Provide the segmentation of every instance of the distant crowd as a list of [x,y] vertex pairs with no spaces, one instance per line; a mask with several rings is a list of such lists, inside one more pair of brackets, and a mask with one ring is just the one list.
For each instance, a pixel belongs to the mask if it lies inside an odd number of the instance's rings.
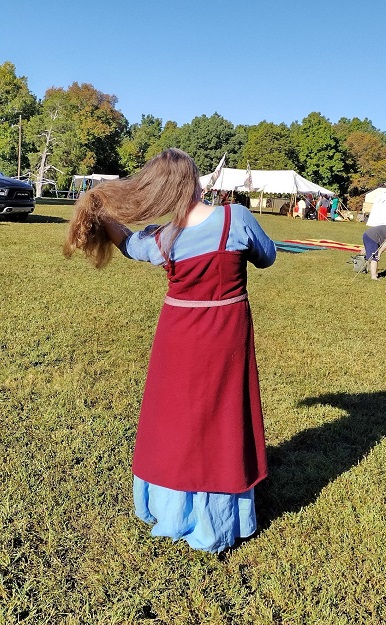
[[342,220],[339,209],[339,198],[335,195],[331,198],[326,195],[321,195],[316,199],[310,194],[304,196],[300,196],[294,205],[292,215],[303,219],[310,219],[327,220],[328,218],[333,221],[338,220]]

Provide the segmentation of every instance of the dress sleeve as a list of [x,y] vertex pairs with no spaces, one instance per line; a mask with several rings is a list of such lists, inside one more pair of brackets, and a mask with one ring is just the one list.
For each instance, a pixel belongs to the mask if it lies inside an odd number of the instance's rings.
[[155,232],[159,227],[155,225],[149,225],[144,230],[131,233],[120,245],[119,248],[121,251],[127,258],[142,261],[149,262],[155,265],[160,265],[164,264],[165,260],[161,253],[156,240]]
[[273,241],[267,235],[247,208],[244,208],[243,215],[244,227],[248,237],[248,249],[249,251],[248,260],[258,268],[265,268],[271,266],[274,262],[276,258],[276,247]]

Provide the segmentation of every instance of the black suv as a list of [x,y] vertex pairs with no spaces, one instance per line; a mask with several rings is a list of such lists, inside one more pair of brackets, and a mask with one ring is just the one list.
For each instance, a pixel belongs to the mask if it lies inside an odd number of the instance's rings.
[[0,171],[0,217],[4,217],[18,221],[22,221],[26,219],[30,213],[34,211],[35,203],[34,205],[33,187],[28,183],[14,178],[6,177]]

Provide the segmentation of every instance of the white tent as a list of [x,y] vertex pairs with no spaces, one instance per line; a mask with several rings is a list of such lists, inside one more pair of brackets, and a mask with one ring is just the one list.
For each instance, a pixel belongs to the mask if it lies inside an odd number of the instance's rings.
[[[279,170],[275,171],[261,170],[251,170],[253,190],[261,192],[265,194],[277,193],[286,194],[310,194],[317,195],[322,194],[330,196],[334,195],[333,192],[307,180],[298,174],[293,170]],[[224,168],[216,182],[213,186],[213,190],[236,191],[249,191],[245,186],[246,178],[246,169],[241,169]],[[212,174],[208,174],[200,177],[201,186],[204,190],[210,179]]]
[[370,195],[370,202],[372,202],[372,206],[371,211],[369,217],[367,221],[367,225],[372,227],[382,225],[386,225],[386,188],[381,187],[365,195],[366,203],[369,201],[367,199]]
[[386,187],[379,187],[369,192],[365,195],[365,202],[368,203],[375,203],[375,202],[378,198],[383,197],[384,194],[386,190]]
[[111,180],[118,179],[120,175],[96,174],[92,174],[88,175],[74,175],[72,181],[70,189],[68,196],[74,199],[78,198],[80,194],[90,189],[103,182]]
[[91,188],[102,182],[119,178],[118,175],[94,174],[89,175],[73,175],[72,186],[75,189],[81,189],[87,185],[87,188]]
[[369,192],[365,195],[365,199],[364,201],[362,210],[364,214],[368,214],[371,213],[374,204],[379,199],[377,198],[382,198],[386,187],[379,187]]

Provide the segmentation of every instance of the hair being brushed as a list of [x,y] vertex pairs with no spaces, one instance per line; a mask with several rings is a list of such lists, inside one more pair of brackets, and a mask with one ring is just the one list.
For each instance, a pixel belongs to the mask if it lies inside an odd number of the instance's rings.
[[171,220],[168,236],[163,237],[161,252],[168,258],[173,242],[185,224],[187,216],[192,207],[200,200],[201,187],[199,181],[199,171],[192,158],[184,152],[176,148],[171,148],[155,156],[136,174],[129,178],[119,179],[103,183],[83,194],[77,201],[64,246],[64,253],[68,258],[78,249],[82,251],[96,267],[101,268],[110,261],[113,251],[113,246],[103,227],[105,221],[111,220],[123,225],[148,222],[154,218],[170,214]]

